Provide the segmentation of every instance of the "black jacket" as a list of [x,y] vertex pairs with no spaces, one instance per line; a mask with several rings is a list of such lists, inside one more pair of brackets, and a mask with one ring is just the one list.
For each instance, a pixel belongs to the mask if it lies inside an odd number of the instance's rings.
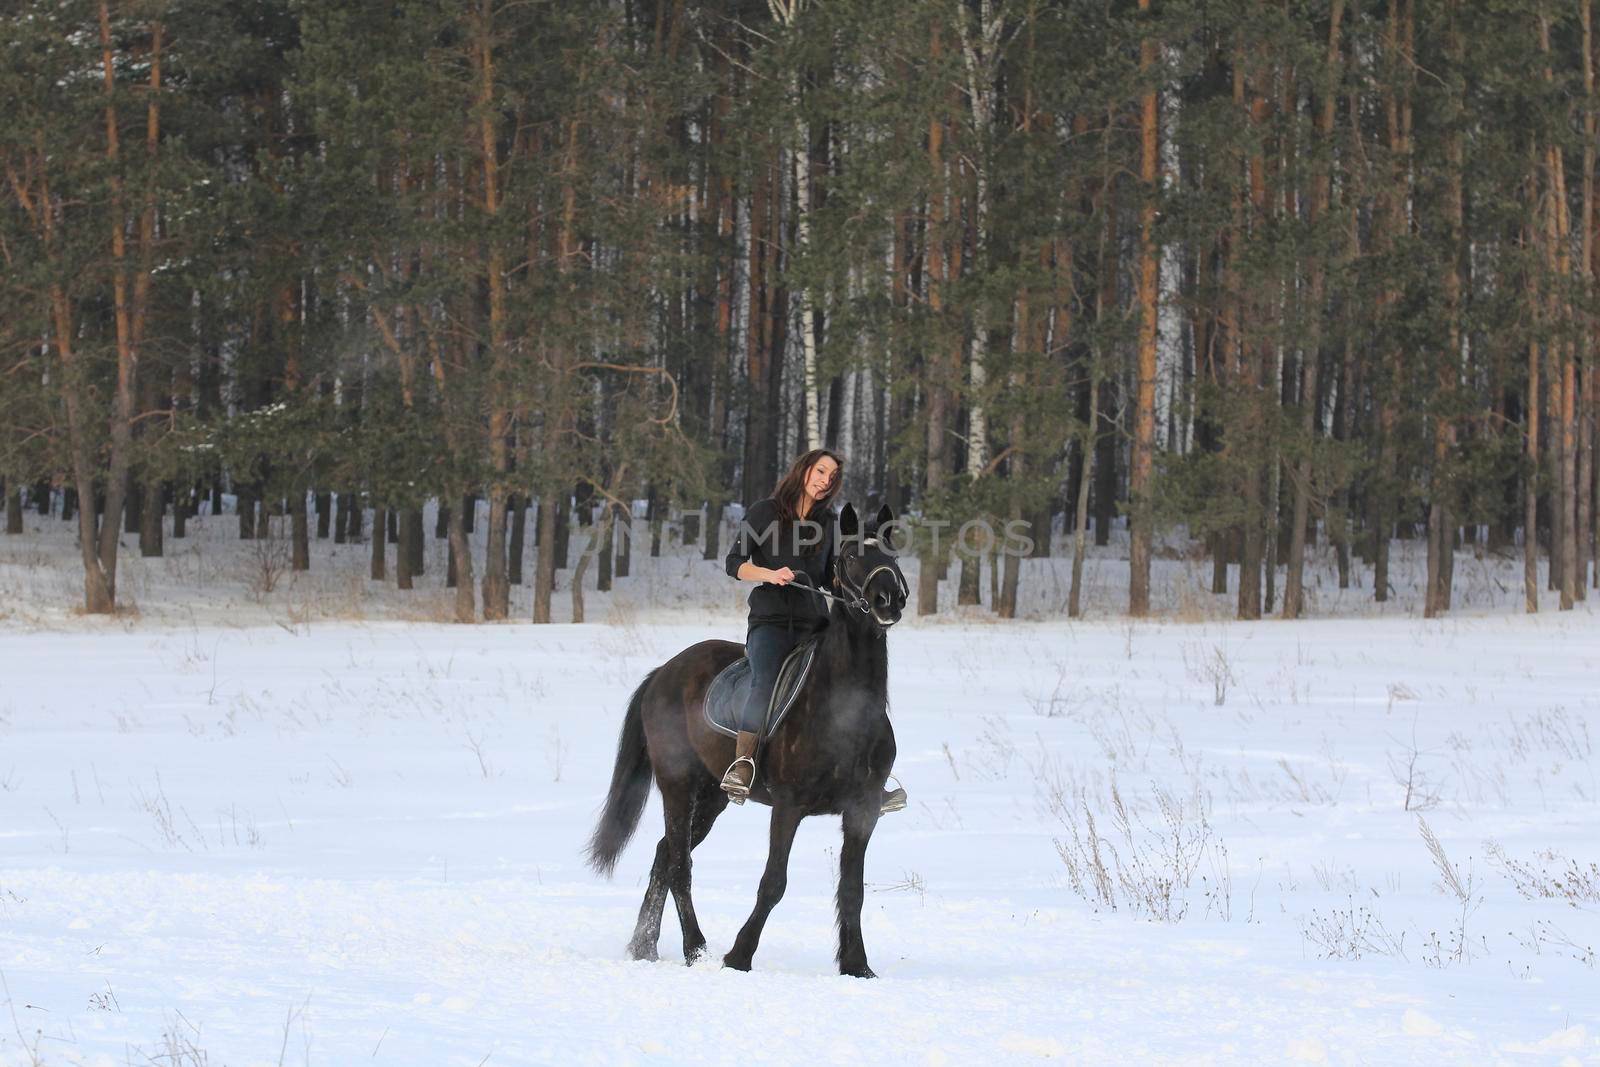
[[[773,570],[787,566],[798,576],[803,572],[818,589],[829,588],[836,536],[835,513],[826,504],[814,508],[809,519],[821,529],[821,542],[815,542],[816,532],[789,522],[779,522],[776,501],[769,495],[748,508],[726,556],[725,569],[729,576],[737,578],[738,569],[746,560]],[[750,626],[773,623],[786,625],[796,631],[809,632],[826,624],[829,613],[829,601],[794,584],[782,586],[764,582],[757,584],[748,596]]]

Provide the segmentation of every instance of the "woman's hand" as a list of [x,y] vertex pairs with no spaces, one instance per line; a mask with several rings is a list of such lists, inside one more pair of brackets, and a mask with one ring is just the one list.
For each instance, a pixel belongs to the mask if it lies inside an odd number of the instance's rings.
[[794,573],[788,566],[776,569],[767,569],[765,580],[770,583],[781,586],[789,584],[795,577]]

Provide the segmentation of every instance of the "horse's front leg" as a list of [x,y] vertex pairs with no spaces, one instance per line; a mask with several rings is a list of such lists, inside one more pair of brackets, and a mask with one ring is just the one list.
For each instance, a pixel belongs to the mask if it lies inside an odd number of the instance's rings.
[[786,891],[787,867],[793,840],[804,814],[797,805],[776,803],[772,812],[769,835],[769,856],[759,885],[756,905],[737,936],[734,946],[724,958],[724,965],[738,970],[749,971],[766,919]]
[[875,790],[873,795],[865,801],[847,808],[843,817],[843,842],[836,902],[839,943],[837,959],[841,974],[865,978],[876,977],[868,964],[861,929],[861,914],[864,898],[864,860],[866,849],[880,813],[880,800]]

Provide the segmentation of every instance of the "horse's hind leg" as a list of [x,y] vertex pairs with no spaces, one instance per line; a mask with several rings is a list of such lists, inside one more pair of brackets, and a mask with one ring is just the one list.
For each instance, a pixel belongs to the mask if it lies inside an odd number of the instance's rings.
[[[647,890],[641,906],[635,931],[628,948],[631,958],[654,961],[659,958],[657,949],[665,901],[668,892],[671,851],[668,837],[664,835],[658,843]],[[711,782],[711,788],[700,789],[691,802],[691,851],[703,841],[728,802],[727,796]],[[672,823],[668,820],[669,833]]]
[[875,794],[862,803],[847,809],[843,817],[843,842],[836,902],[839,935],[838,962],[841,974],[867,978],[876,977],[868,965],[861,928],[861,913],[864,895],[864,855],[879,815],[880,798]]
[[[667,879],[677,909],[683,941],[685,963],[692,966],[705,952],[706,940],[697,920],[691,896],[691,852],[696,841],[694,834],[697,811],[704,803],[693,786],[673,791],[672,801],[666,803],[666,841],[668,852]],[[714,812],[707,812],[705,830],[719,811],[720,807]]]
[[629,954],[632,959],[654,961],[658,959],[658,944],[665,897],[667,892],[666,879],[668,860],[667,840],[664,836],[658,844],[645,895],[639,913],[636,928],[628,947]]
[[725,966],[739,970],[749,971],[765,923],[770,913],[783,896],[786,888],[788,859],[794,838],[804,813],[797,805],[788,804],[773,807],[769,834],[769,853],[766,867],[760,880],[755,908],[740,931],[732,949],[724,958]]

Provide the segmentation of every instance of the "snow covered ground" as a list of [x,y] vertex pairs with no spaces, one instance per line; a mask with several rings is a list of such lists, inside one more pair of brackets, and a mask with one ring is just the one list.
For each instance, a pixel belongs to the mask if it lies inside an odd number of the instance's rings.
[[203,520],[160,561],[124,556],[123,592],[135,609],[111,621],[74,615],[81,582],[65,524],[29,515],[29,533],[0,544],[0,1064],[963,1063],[996,1056],[1081,1062],[1600,1063],[1600,688],[1600,623],[1592,607],[1523,617],[1515,562],[1463,559],[1460,614],[1438,622],[1418,618],[1419,543],[1396,543],[1398,596],[1387,607],[1334,587],[1323,559],[1312,582],[1318,617],[1295,624],[1226,622],[1232,601],[1203,592],[1206,564],[1159,560],[1156,585],[1166,618],[1133,624],[1114,615],[1126,578],[1115,549],[1092,559],[1090,619],[1072,624],[1054,614],[1066,561],[1028,561],[1024,602],[1034,619],[1001,624],[975,612],[900,625],[890,636],[893,714],[911,808],[882,820],[867,857],[866,947],[879,981],[838,978],[832,961],[837,819],[807,820],[752,974],[716,965],[751,906],[765,851],[765,808],[730,809],[695,855],[694,894],[714,957],[685,969],[669,907],[658,964],[624,958],[660,818],[654,799],[614,881],[594,878],[579,856],[604,791],[626,695],[648,669],[697,639],[743,636],[739,587],[682,548],[655,562],[636,551],[633,576],[589,600],[587,625],[448,626],[439,545],[413,594],[365,582],[366,546],[317,544],[314,571],[259,588],[260,550],[232,541],[232,520]]

